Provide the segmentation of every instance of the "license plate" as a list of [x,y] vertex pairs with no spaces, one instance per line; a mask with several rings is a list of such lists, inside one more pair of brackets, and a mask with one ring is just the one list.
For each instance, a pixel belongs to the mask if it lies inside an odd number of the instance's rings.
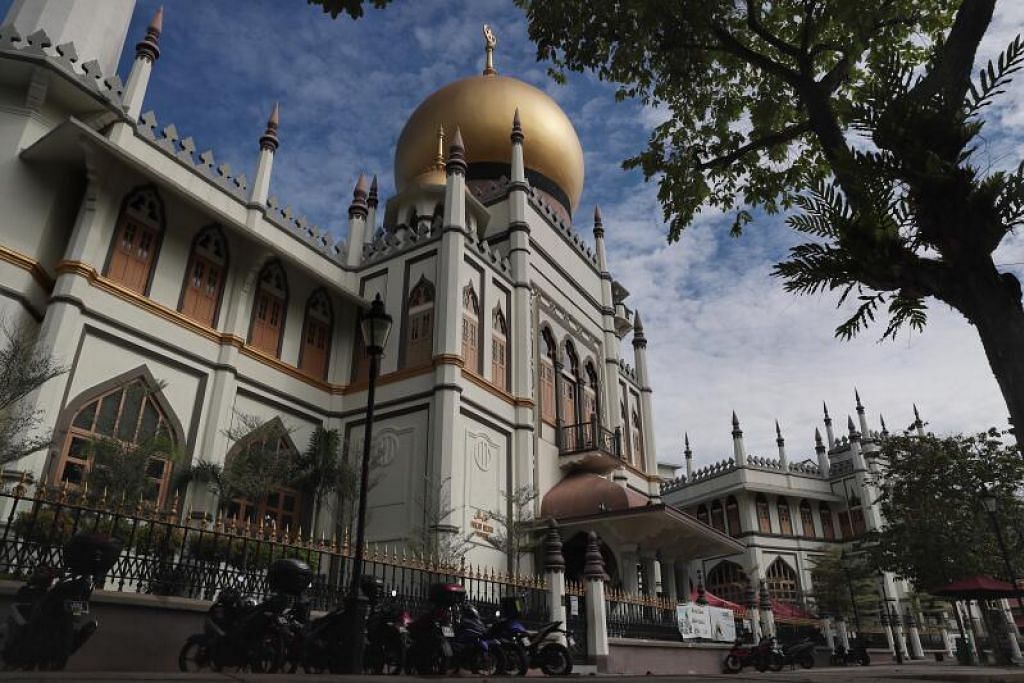
[[81,616],[89,613],[89,606],[88,602],[80,601],[67,601],[67,607],[73,616]]
[[447,638],[454,638],[454,629],[450,626],[442,626],[441,629],[443,636]]

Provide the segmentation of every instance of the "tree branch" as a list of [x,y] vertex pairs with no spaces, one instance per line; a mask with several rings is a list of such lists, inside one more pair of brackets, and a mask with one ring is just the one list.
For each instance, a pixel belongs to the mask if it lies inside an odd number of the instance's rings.
[[795,139],[801,135],[810,132],[812,128],[809,120],[788,126],[779,131],[768,134],[745,144],[730,153],[700,163],[701,170],[721,168],[729,165],[751,152],[788,142]]
[[712,25],[711,29],[726,51],[746,61],[753,66],[757,67],[768,73],[773,75],[795,88],[802,86],[802,80],[798,72],[750,48],[738,40],[723,27],[719,25]]
[[746,0],[747,14],[747,23],[749,27],[753,32],[782,53],[796,58],[800,57],[802,53],[797,47],[787,43],[771,33],[760,21],[757,15],[759,14],[760,8],[758,0]]

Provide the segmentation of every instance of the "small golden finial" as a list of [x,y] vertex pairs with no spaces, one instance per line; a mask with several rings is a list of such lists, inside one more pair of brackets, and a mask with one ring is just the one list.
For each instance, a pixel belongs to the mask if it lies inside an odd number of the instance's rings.
[[443,124],[439,124],[437,130],[437,147],[434,162],[434,166],[436,169],[443,170],[445,166],[445,151],[444,147],[445,135]]
[[485,40],[486,63],[483,75],[495,75],[497,72],[494,67],[493,56],[497,41],[495,34],[489,24],[483,24],[483,33]]

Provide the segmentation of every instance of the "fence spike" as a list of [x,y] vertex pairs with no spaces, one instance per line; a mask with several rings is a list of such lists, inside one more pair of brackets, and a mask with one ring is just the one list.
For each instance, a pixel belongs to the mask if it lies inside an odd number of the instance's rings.
[[23,470],[19,479],[18,483],[15,488],[15,493],[16,497],[22,497],[26,492],[27,488],[28,474],[28,470]]
[[345,555],[349,555],[351,550],[350,543],[350,535],[347,527],[344,531],[343,538],[342,553]]
[[337,542],[337,535],[336,530],[332,535],[331,543],[330,544],[330,548],[331,552],[336,554],[339,553],[340,549]]

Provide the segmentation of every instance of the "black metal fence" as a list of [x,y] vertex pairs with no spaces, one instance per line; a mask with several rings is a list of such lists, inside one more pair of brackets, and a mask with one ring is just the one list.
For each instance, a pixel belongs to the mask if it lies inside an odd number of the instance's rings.
[[[273,560],[295,557],[307,562],[316,573],[309,595],[314,609],[329,610],[343,601],[351,584],[352,550],[347,543],[304,537],[300,531],[234,521],[211,523],[179,520],[176,503],[163,512],[125,501],[116,503],[81,492],[42,488],[28,496],[24,484],[0,493],[0,578],[24,580],[40,565],[61,567],[64,542],[77,532],[100,532],[116,537],[124,544],[121,554],[101,585],[104,590],[178,596],[211,600],[219,588],[231,585],[261,598],[268,596],[267,570]],[[429,586],[441,582],[460,583],[486,619],[493,616],[503,596],[518,595],[526,601],[525,622],[538,623],[549,620],[548,591],[543,578],[500,574],[461,563],[457,565],[430,558],[407,556],[396,549],[366,548],[363,573],[379,576],[388,592],[395,591],[394,602],[414,612],[426,608]]]
[[620,429],[613,431],[603,427],[595,418],[590,421],[562,426],[559,432],[559,448],[560,454],[564,455],[587,451],[596,450],[603,452],[616,458],[622,458],[622,435]]
[[606,617],[609,637],[645,639],[682,642],[678,626],[675,602],[664,598],[625,594],[611,589],[606,596]]

